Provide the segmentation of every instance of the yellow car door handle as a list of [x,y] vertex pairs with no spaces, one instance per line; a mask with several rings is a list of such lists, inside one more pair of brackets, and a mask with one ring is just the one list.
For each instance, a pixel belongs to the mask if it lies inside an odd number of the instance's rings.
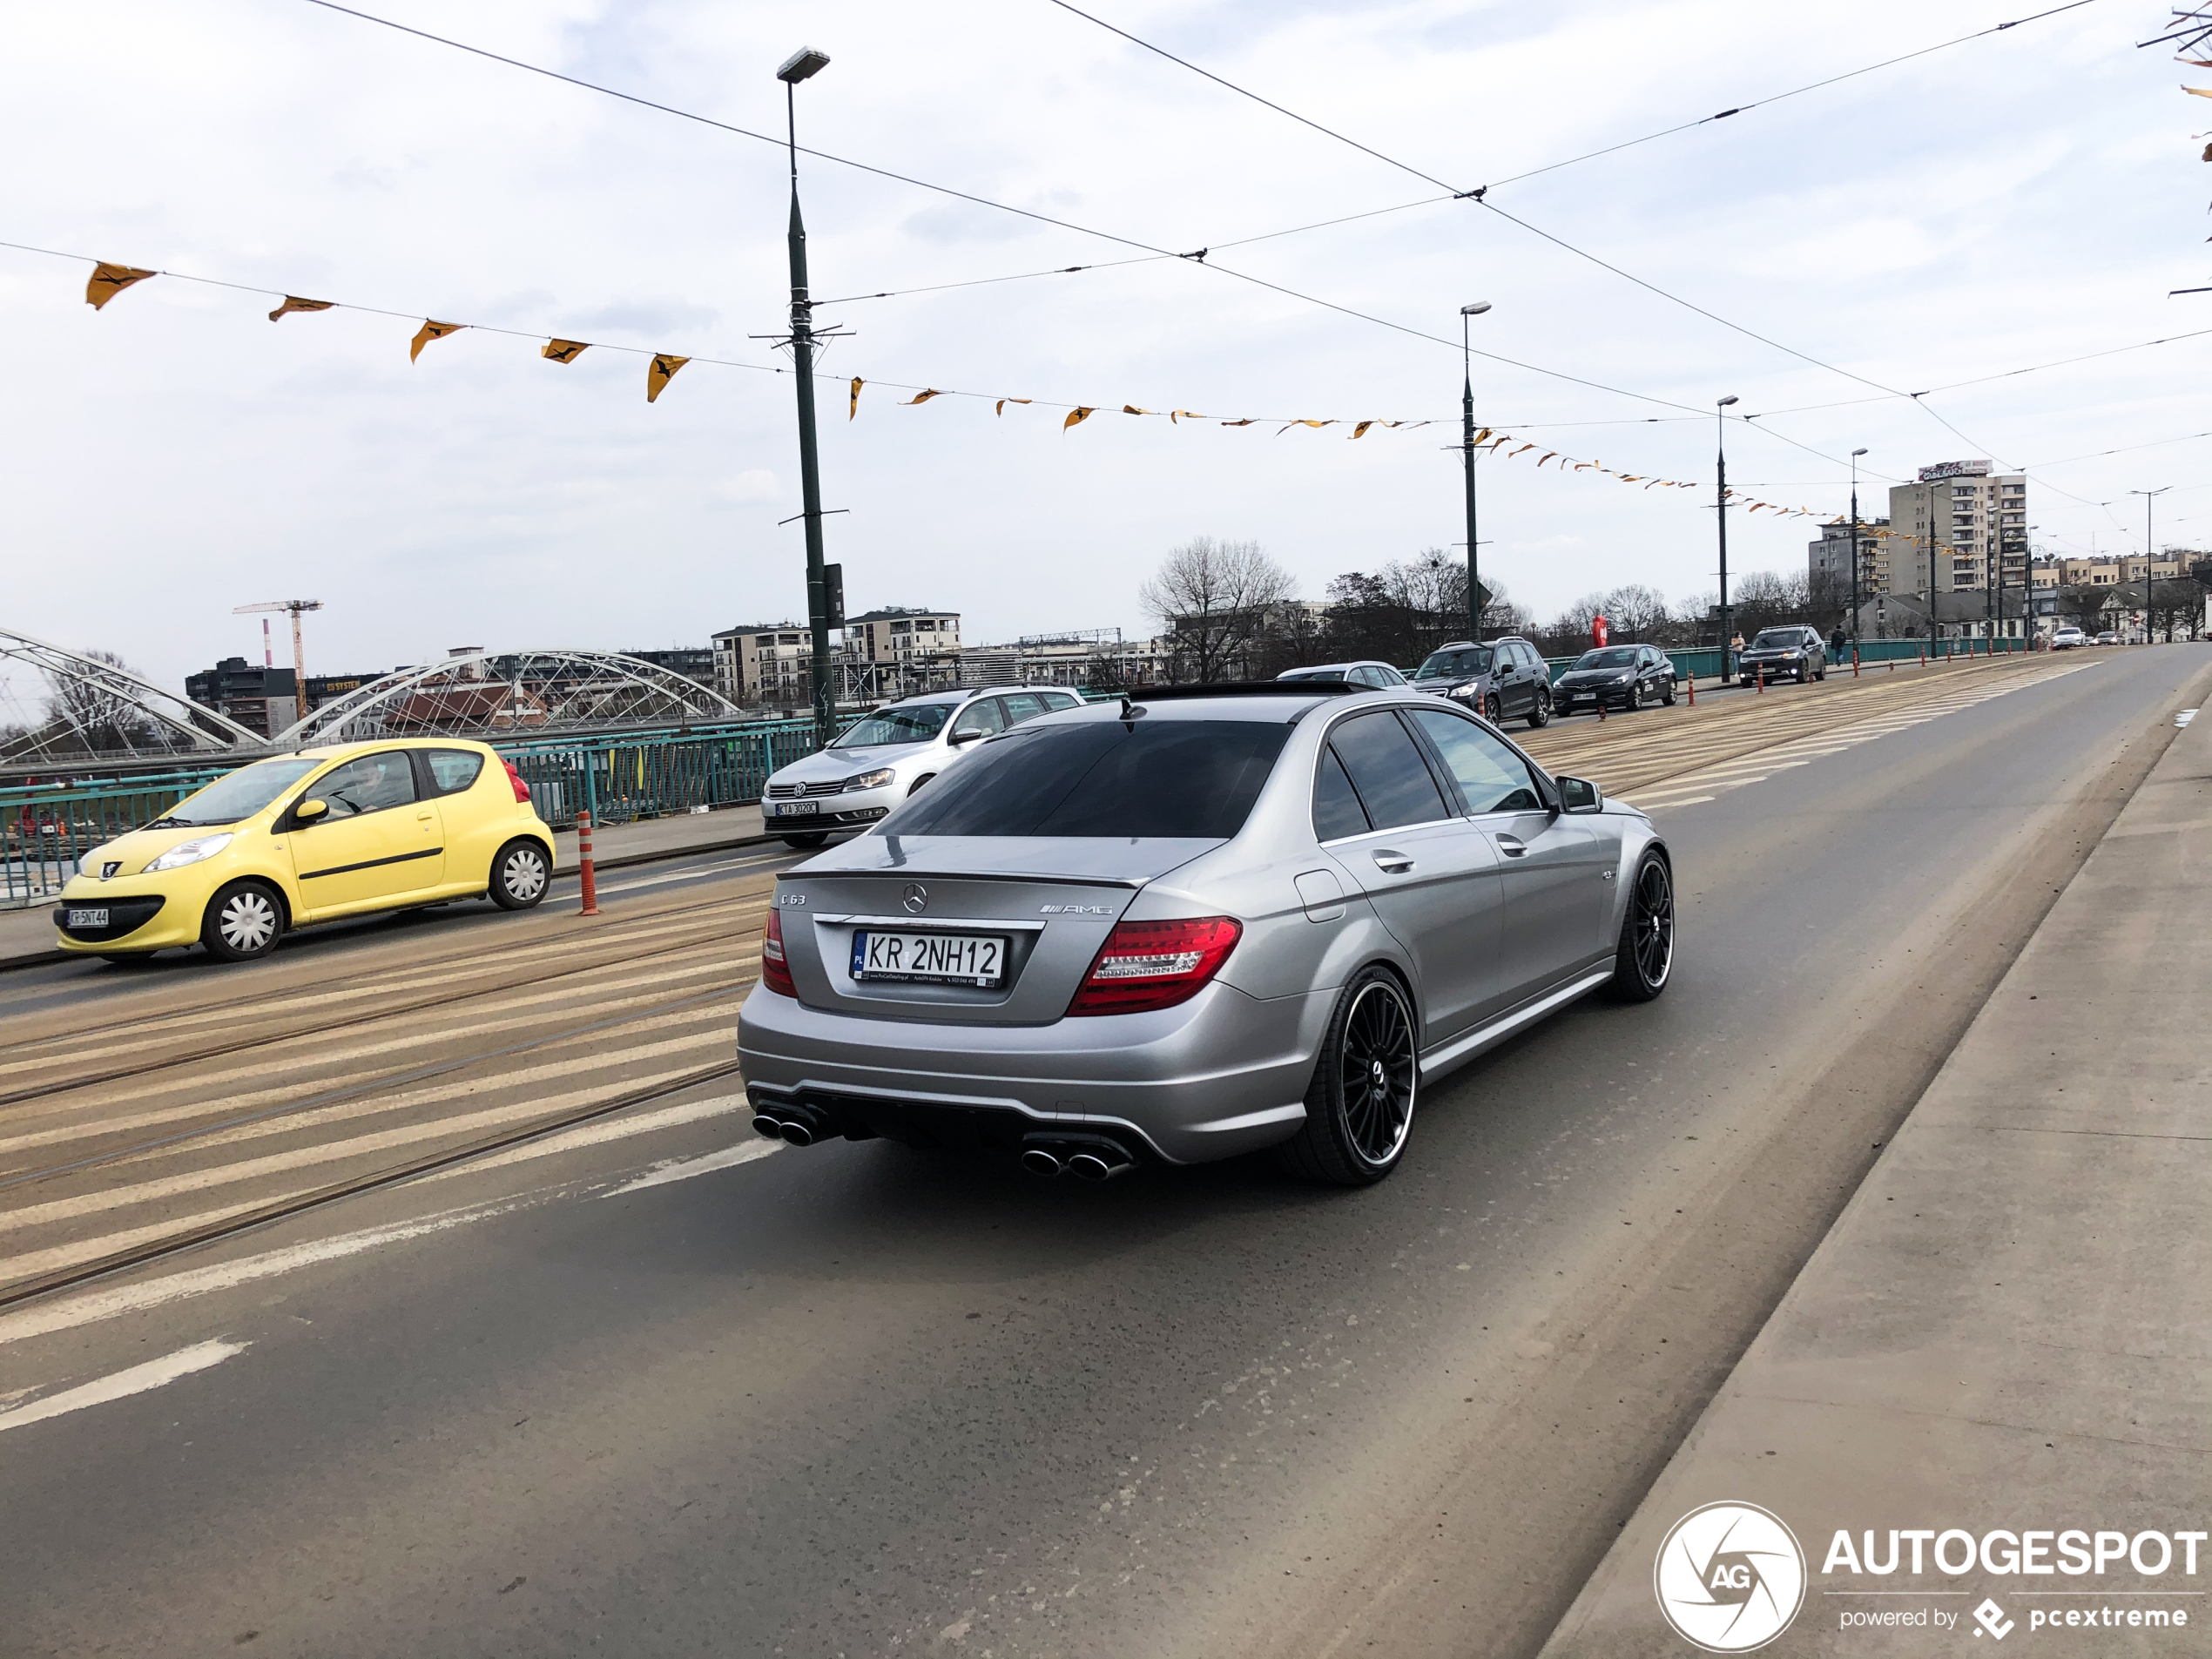
[[426,810],[418,813],[417,817],[420,821],[430,821],[435,815],[430,811]]

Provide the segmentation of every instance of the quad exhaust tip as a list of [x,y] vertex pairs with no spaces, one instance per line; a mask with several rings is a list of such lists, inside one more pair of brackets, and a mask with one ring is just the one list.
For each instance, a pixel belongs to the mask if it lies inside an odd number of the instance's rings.
[[779,1140],[796,1147],[810,1146],[819,1137],[820,1132],[813,1125],[795,1117],[779,1117],[762,1112],[752,1118],[752,1127],[756,1132],[771,1140]]
[[751,1123],[755,1132],[770,1140],[781,1140],[785,1132],[782,1124],[776,1119],[765,1114],[756,1115]]
[[1092,1182],[1103,1182],[1124,1174],[1136,1167],[1135,1161],[1122,1147],[1101,1141],[1089,1140],[1076,1143],[1032,1143],[1023,1150],[1019,1159],[1022,1167],[1034,1175],[1049,1179],[1066,1173]]

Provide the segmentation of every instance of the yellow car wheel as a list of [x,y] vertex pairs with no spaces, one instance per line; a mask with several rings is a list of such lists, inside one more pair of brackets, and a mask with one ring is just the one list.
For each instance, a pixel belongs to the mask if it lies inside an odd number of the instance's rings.
[[264,882],[248,880],[233,882],[220,889],[209,902],[203,923],[200,941],[210,954],[224,961],[251,961],[272,952],[283,931],[283,901],[275,890]]
[[493,861],[488,894],[502,909],[519,910],[535,907],[544,896],[550,884],[552,866],[542,845],[531,839],[518,839],[502,847]]

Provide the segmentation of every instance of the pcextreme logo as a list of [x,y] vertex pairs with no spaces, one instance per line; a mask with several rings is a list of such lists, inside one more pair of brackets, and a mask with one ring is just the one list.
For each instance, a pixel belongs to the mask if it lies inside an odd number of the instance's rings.
[[1654,1568],[1654,1591],[1663,1615],[1677,1634],[1704,1651],[1728,1654],[1748,1652],[1766,1645],[1786,1629],[1803,1604],[1807,1578],[1805,1558],[1792,1532],[1777,1516],[1754,1505],[1717,1501],[1695,1509],[1676,1522],[1662,1542]]

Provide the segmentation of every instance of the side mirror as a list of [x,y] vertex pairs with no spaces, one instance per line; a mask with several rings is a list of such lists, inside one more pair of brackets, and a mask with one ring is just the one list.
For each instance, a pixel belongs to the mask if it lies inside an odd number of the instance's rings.
[[950,735],[948,740],[951,746],[961,746],[980,739],[986,735],[982,731],[972,729],[966,731],[956,731]]
[[1569,814],[1595,813],[1601,811],[1603,799],[1600,788],[1590,780],[1562,775],[1555,778],[1554,781],[1560,792],[1563,811]]
[[327,802],[319,799],[310,799],[300,801],[293,808],[292,817],[296,827],[305,828],[326,816],[329,809]]

